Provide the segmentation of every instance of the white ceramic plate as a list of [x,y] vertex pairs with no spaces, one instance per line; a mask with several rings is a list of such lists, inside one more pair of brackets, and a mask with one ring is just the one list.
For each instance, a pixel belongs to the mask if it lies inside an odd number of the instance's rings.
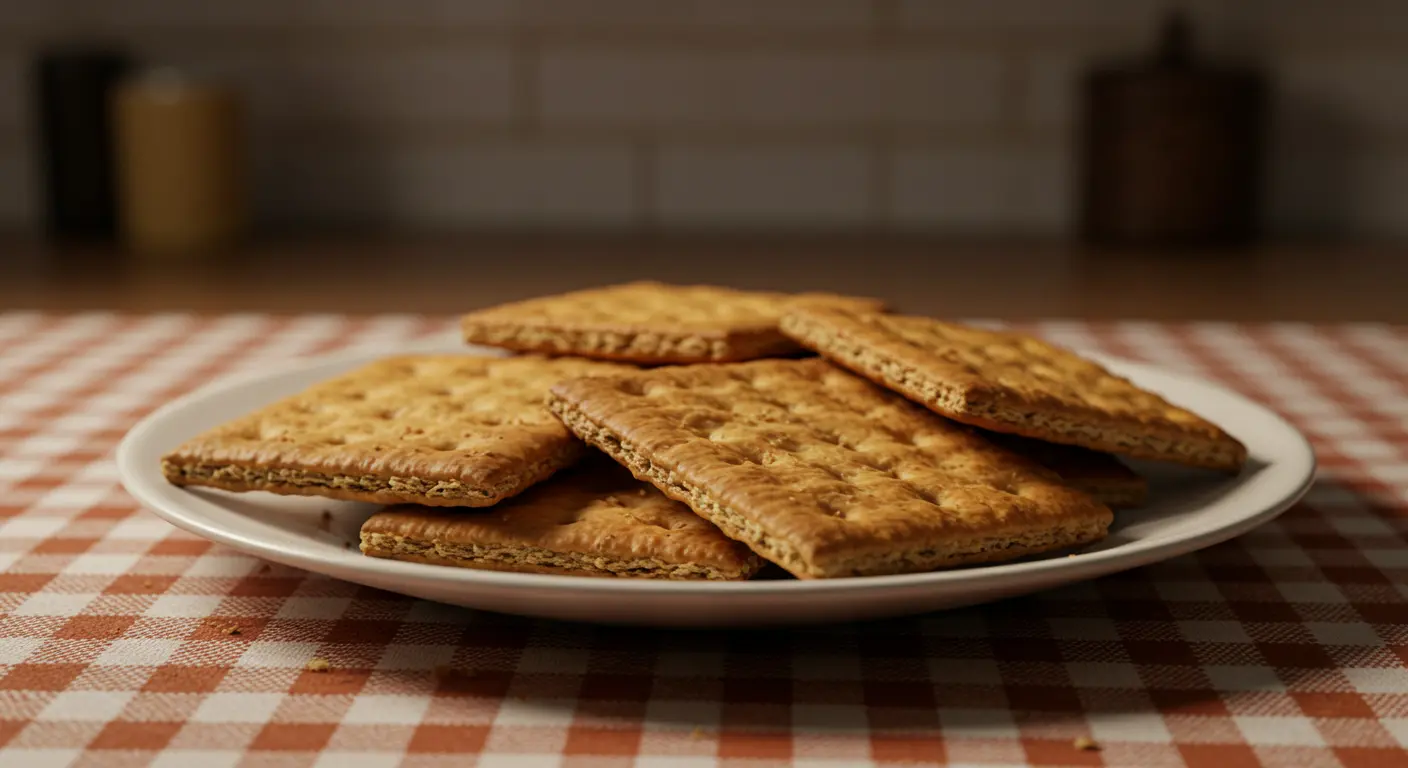
[[[1069,557],[1067,552],[1027,561],[922,574],[825,580],[761,580],[741,583],[683,582],[586,578],[493,572],[390,561],[362,556],[357,548],[359,526],[377,508],[373,505],[257,493],[233,494],[214,490],[177,488],[163,481],[159,457],[194,434],[383,355],[361,354],[320,359],[281,370],[220,383],[168,404],[131,429],[116,456],[123,484],[140,502],[174,525],[252,555],[372,587],[471,608],[542,617],[640,625],[707,626],[783,624],[858,620],[919,613],[1000,599],[1130,569],[1200,549],[1244,533],[1283,512],[1306,491],[1314,476],[1316,458],[1302,434],[1275,413],[1233,392],[1208,383],[1125,360],[1094,355],[1114,371],[1218,423],[1248,446],[1251,459],[1245,471],[1233,478],[1154,464],[1136,466],[1151,482],[1149,507],[1118,513],[1108,538]],[[482,352],[453,345],[449,353]],[[332,512],[332,523],[323,521],[324,509]]]

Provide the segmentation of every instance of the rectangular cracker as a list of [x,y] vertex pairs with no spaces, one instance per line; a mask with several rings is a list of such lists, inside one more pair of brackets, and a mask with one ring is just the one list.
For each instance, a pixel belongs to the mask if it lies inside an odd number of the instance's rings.
[[1085,492],[1112,509],[1124,509],[1142,506],[1147,499],[1148,481],[1111,454],[1078,447],[1046,442],[1014,435],[983,430],[980,434],[986,439],[1035,461],[1056,473],[1070,486]]
[[781,323],[784,332],[824,357],[954,420],[997,431],[1101,451],[1232,472],[1239,471],[1248,457],[1244,445],[1209,421],[1146,390],[1071,351],[1025,335],[968,327],[927,318],[851,311],[837,308],[803,307],[789,314]]
[[822,578],[924,571],[972,563],[995,562],[1098,540],[1106,534],[1112,512],[1089,496],[1066,486],[1049,470],[980,438],[974,431],[944,419],[825,362],[814,358],[666,368],[564,382],[553,387],[548,406],[578,435],[749,547],[799,578]]
[[623,370],[622,366],[587,361],[445,355],[395,357],[374,362],[198,435],[162,458],[163,474],[175,485],[315,496],[389,504],[407,502],[438,506],[487,506],[516,494],[580,458],[585,448],[542,406],[549,387],[560,379]]
[[493,570],[585,576],[695,580],[745,580],[763,564],[747,547],[724,536],[716,527],[650,486],[635,480],[626,470],[604,458],[584,462],[489,510],[442,510],[410,505],[391,506],[368,519],[361,529],[361,551],[369,556],[439,565]]
[[460,323],[466,342],[520,351],[624,361],[646,364],[735,361],[797,353],[803,350],[779,331],[776,324],[789,307],[802,303],[821,302],[878,311],[881,301],[819,293],[795,294],[744,291],[721,287],[696,285],[686,286],[643,281],[542,297],[493,307],[465,315]]

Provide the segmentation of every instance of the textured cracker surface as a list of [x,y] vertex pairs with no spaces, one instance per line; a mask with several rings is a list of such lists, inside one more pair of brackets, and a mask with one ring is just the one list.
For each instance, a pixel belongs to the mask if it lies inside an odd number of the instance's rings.
[[316,385],[303,392],[205,432],[163,457],[163,472],[171,483],[387,503],[409,502],[442,506],[484,506],[515,494],[579,458],[585,448],[542,406],[549,387],[560,379],[622,370],[621,366],[586,361],[442,355],[397,357],[382,360]]
[[645,363],[677,363],[734,361],[799,352],[801,347],[778,331],[777,322],[788,309],[801,303],[822,302],[872,310],[883,308],[878,300],[822,294],[792,294],[744,291],[721,287],[695,285],[685,286],[643,281],[538,298],[492,307],[465,315],[460,323],[466,342],[523,351]]
[[1141,506],[1147,499],[1148,481],[1111,454],[1088,449],[984,430],[981,435],[986,439],[1035,461],[1055,472],[1069,485],[1090,494],[1109,507],[1118,509]]
[[782,320],[783,331],[834,362],[910,398],[945,416],[984,428],[1103,451],[1228,471],[1238,471],[1246,460],[1246,447],[1214,424],[1068,350],[1025,335],[974,328],[922,318],[804,306]]
[[559,574],[648,578],[736,580],[749,578],[762,563],[747,547],[724,536],[716,527],[604,458],[570,468],[519,496],[490,509],[449,511],[409,505],[391,507],[370,517],[361,529],[362,551],[371,556],[462,567]]
[[973,430],[950,422],[819,359],[662,368],[592,379],[576,379],[554,386],[548,405],[574,432],[754,550],[801,579],[922,571],[962,564],[1005,560],[1103,538],[1112,517],[1108,508],[1064,484],[1049,470],[980,438]]

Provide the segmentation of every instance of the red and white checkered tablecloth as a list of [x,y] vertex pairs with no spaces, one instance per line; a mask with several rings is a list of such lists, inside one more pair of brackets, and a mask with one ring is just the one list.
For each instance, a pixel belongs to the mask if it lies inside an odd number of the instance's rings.
[[[1233,542],[1143,569],[1003,603],[897,621],[776,631],[659,631],[564,624],[480,613],[419,601],[261,562],[176,530],[141,509],[119,488],[111,452],[126,429],[150,409],[217,376],[350,346],[383,349],[455,333],[450,319],[76,314],[0,314],[0,766],[469,766],[815,766],[902,764],[1196,766],[1408,766],[1408,329],[1371,325],[1332,326],[1049,322],[1032,326],[1058,342],[1100,349],[1223,381],[1288,415],[1314,439],[1323,474],[1302,505]],[[331,661],[330,673],[303,669],[314,656]],[[1075,748],[1082,736],[1100,744],[1099,752]]]

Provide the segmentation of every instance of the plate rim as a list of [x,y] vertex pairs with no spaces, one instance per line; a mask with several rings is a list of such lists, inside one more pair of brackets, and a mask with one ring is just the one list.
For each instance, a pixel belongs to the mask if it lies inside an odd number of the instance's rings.
[[357,549],[290,547],[253,537],[208,521],[201,512],[167,502],[170,492],[190,492],[168,484],[158,470],[142,466],[136,456],[150,436],[192,405],[262,381],[309,372],[318,368],[334,368],[401,354],[454,354],[503,356],[503,351],[461,344],[452,347],[431,343],[393,349],[363,348],[293,360],[272,369],[226,375],[159,406],[130,427],[118,445],[114,456],[120,484],[142,507],[173,526],[244,553],[319,573],[335,570],[369,571],[388,578],[403,575],[421,582],[481,584],[487,587],[532,590],[548,589],[593,593],[643,592],[672,594],[680,597],[729,595],[741,598],[788,595],[796,596],[877,589],[898,590],[939,588],[972,581],[1029,582],[1051,576],[1054,582],[1067,583],[1121,572],[1199,550],[1232,539],[1269,522],[1298,502],[1314,486],[1319,461],[1305,434],[1274,410],[1220,383],[1135,360],[1086,349],[1074,350],[1124,375],[1129,370],[1147,371],[1181,385],[1211,390],[1271,420],[1292,439],[1285,462],[1302,464],[1298,482],[1255,511],[1228,523],[1186,535],[1137,540],[1129,544],[1063,558],[1051,558],[918,573],[817,579],[732,581],[569,578],[556,574],[521,573],[441,566],[367,557]]

